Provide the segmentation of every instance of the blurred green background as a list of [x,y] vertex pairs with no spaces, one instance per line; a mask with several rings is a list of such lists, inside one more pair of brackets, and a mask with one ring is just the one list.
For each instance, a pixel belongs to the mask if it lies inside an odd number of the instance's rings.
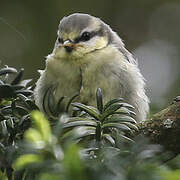
[[117,32],[124,41],[128,50],[132,52],[135,58],[138,59],[140,69],[147,81],[147,93],[150,98],[153,111],[159,110],[172,101],[172,98],[180,94],[180,38],[180,0],[126,0],[118,1],[113,0],[109,1],[95,0],[81,0],[77,1],[73,0],[8,0],[0,0],[0,57],[1,65],[6,64],[18,68],[25,67],[25,78],[34,78],[35,82],[39,76],[37,72],[38,69],[43,69],[45,65],[45,57],[52,51],[56,37],[57,27],[60,19],[65,16],[75,12],[80,12],[87,13],[99,17],[112,27],[113,30]]

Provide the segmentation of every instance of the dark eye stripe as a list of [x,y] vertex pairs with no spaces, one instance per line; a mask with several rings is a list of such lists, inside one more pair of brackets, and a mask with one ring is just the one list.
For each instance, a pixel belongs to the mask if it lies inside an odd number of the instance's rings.
[[81,36],[77,37],[74,42],[77,43],[81,41],[87,41],[91,39],[92,37],[92,32],[84,32]]
[[58,38],[58,42],[61,44],[63,44],[63,39],[59,37]]
[[[85,32],[80,36],[75,39],[74,42],[77,43],[81,42],[82,41],[87,41],[91,39],[92,38],[97,35],[100,36],[102,35],[101,28],[99,31]],[[86,38],[82,35],[85,33],[88,33],[89,37],[90,38]],[[86,35],[87,35],[88,34],[86,34]]]

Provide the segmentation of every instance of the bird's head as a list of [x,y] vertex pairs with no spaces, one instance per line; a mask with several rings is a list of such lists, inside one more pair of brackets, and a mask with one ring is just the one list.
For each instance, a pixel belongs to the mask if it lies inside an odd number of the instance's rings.
[[60,22],[58,29],[58,35],[54,50],[54,53],[57,58],[66,59],[75,59],[77,60],[82,58],[88,54],[92,53],[91,54],[104,48],[107,47],[110,41],[110,34],[112,33],[110,27],[98,18],[91,16],[87,14],[86,14],[77,13],[73,14],[63,18]]

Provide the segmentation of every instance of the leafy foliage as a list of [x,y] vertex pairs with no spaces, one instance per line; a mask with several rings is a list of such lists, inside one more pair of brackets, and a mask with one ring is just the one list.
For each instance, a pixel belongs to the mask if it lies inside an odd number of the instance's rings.
[[19,72],[15,69],[7,66],[0,70],[0,148],[0,167],[4,173],[5,170],[9,179],[13,178],[12,177],[12,168],[11,166],[12,160],[9,156],[16,147],[17,140],[21,140],[26,129],[29,128],[31,123],[29,119],[29,114],[33,109],[37,109],[36,105],[33,102],[33,97],[32,99],[33,91],[33,87],[28,85],[31,81],[30,79],[22,80],[24,70],[22,68]]
[[[66,107],[65,113],[59,112],[62,101],[66,98],[62,97],[56,107],[52,109],[54,101],[53,92],[55,87],[51,87],[46,93],[44,99],[43,106],[46,113],[46,116],[39,112],[33,100],[33,86],[28,85],[31,80],[22,80],[23,72],[22,68],[18,73],[17,69],[7,67],[0,69],[0,165],[0,179],[7,180],[27,180],[31,179],[46,180],[73,180],[96,179],[100,180],[104,179],[113,180],[117,179],[128,180],[147,180],[176,179],[179,175],[179,170],[172,171],[170,166],[162,165],[158,155],[161,151],[161,146],[149,144],[143,137],[137,137],[132,140],[132,134],[138,130],[135,118],[134,108],[121,98],[112,100],[104,103],[101,89],[97,89],[96,97],[97,101],[96,107],[85,105],[77,102],[71,103],[77,95],[71,98]],[[74,108],[72,115],[69,110],[70,106]]]
[[91,139],[96,143],[94,148],[107,145],[108,146],[117,147],[117,143],[118,137],[129,141],[133,141],[129,137],[125,137],[127,133],[132,133],[138,129],[136,125],[136,120],[130,115],[135,115],[135,113],[129,109],[133,109],[133,106],[123,102],[122,98],[112,100],[107,103],[103,106],[103,102],[102,93],[99,87],[96,94],[97,102],[97,108],[79,103],[72,103],[72,106],[74,106],[78,112],[76,117],[70,117],[67,122],[62,124],[63,129],[68,129],[65,135],[66,138],[68,133],[69,137],[73,135],[74,139],[81,141],[86,137],[90,136],[89,140]]

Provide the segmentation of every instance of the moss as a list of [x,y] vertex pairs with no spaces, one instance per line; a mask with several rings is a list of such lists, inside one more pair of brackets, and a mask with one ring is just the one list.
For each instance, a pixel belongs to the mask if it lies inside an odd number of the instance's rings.
[[150,139],[151,142],[154,143],[163,145],[164,149],[176,153],[180,153],[180,148],[179,139],[176,137],[180,137],[180,102],[175,102],[175,103],[171,105],[165,109],[157,113],[150,118],[145,121],[138,124],[139,130],[139,131],[136,135],[138,134],[142,134]]

